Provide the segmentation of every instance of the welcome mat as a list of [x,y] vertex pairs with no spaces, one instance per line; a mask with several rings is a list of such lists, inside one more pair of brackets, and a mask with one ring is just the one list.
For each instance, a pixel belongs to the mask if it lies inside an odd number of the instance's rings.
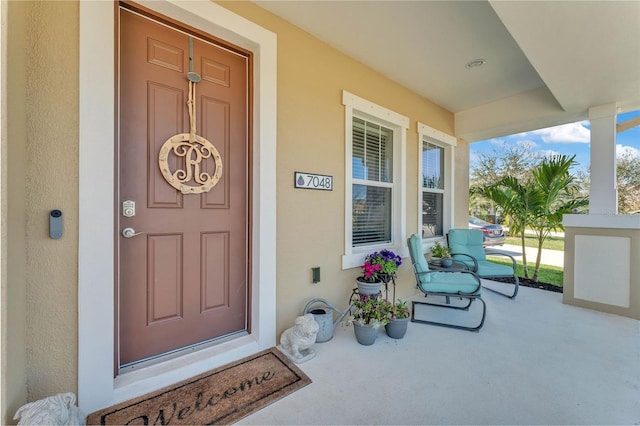
[[161,425],[187,425],[228,424],[236,421],[311,383],[310,379],[291,361],[274,347],[251,356],[157,391],[90,414],[87,419],[87,424],[116,425],[134,425],[138,424]]

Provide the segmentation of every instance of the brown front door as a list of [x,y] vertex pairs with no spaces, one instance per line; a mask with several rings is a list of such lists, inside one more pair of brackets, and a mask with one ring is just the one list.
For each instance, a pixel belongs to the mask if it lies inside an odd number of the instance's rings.
[[[222,175],[213,189],[199,194],[183,193],[169,184],[161,172],[158,158],[161,146],[172,136],[190,132],[188,105],[189,35],[126,9],[120,8],[119,125],[119,187],[117,215],[119,224],[118,246],[119,274],[118,290],[119,366],[125,365],[247,329],[248,283],[248,205],[249,160],[248,143],[248,87],[249,60],[247,56],[192,36],[193,69],[202,79],[195,86],[196,133],[211,143],[219,154]],[[193,172],[216,174],[216,164],[212,155],[197,164],[198,154],[190,151],[184,158],[185,150],[172,151],[167,161],[171,171],[191,172],[193,178],[184,185],[199,188]],[[121,232],[127,228],[136,235],[126,238]],[[126,208],[129,201],[134,203],[135,214]]]

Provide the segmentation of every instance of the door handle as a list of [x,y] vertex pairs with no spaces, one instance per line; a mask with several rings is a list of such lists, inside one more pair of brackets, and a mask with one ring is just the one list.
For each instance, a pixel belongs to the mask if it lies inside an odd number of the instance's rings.
[[137,235],[144,234],[146,234],[146,232],[135,232],[135,230],[133,228],[127,227],[128,228],[124,228],[121,233],[123,237],[127,238],[131,238]]

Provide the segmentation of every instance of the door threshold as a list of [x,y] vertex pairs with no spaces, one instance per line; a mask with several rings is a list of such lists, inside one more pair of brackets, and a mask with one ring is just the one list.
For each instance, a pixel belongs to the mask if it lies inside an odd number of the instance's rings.
[[175,384],[185,379],[193,377],[268,348],[275,345],[272,340],[260,341],[255,333],[238,332],[218,339],[214,342],[208,342],[198,346],[197,350],[182,350],[180,354],[174,353],[169,354],[172,359],[167,356],[157,359],[144,361],[144,369],[141,361],[135,368],[131,368],[124,374],[120,374],[110,380],[112,392],[101,404],[97,404],[93,410],[122,402]]
[[121,376],[168,361],[204,350],[248,335],[246,330],[235,332],[203,342],[195,344],[141,360],[130,363],[120,366],[118,375]]

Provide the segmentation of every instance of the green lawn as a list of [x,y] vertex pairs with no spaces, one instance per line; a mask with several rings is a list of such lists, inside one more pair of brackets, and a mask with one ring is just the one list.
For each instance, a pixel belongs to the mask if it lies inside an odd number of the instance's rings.
[[[563,287],[563,268],[549,265],[540,265],[538,281],[559,286],[559,287]],[[511,261],[498,257],[488,257],[491,261],[509,266],[511,266]],[[516,273],[519,277],[524,277],[522,263],[518,262]],[[535,262],[531,262],[528,266],[530,279],[533,274]]]
[[[543,249],[559,250],[562,251],[564,250],[564,238],[562,237],[549,236],[545,240],[543,244]],[[525,246],[538,248],[538,242],[535,236],[525,235]],[[510,236],[506,238],[505,244],[521,246],[521,241],[520,237],[512,237]]]

